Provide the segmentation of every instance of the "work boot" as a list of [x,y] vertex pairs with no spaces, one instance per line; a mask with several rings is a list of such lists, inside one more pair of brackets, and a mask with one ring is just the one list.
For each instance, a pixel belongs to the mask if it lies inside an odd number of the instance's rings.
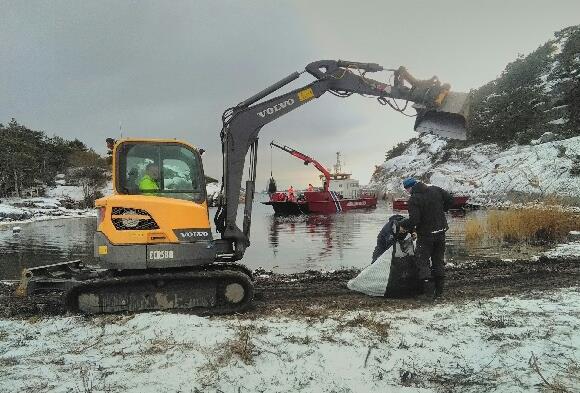
[[434,282],[435,286],[434,293],[434,298],[436,299],[441,297],[443,293],[445,284],[445,277],[435,277],[435,281]]
[[434,297],[435,289],[435,285],[433,281],[429,280],[420,280],[419,285],[419,294],[417,297],[418,300],[425,301],[431,301]]

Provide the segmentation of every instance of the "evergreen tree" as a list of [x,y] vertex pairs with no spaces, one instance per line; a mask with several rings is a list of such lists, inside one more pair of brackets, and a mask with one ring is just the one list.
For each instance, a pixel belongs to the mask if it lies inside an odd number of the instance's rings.
[[53,184],[55,175],[63,172],[71,166],[89,166],[103,169],[107,167],[106,160],[102,158],[83,143],[77,139],[69,141],[57,136],[50,138],[42,131],[31,130],[12,119],[7,126],[0,124],[0,196],[5,196],[13,194],[21,196],[23,190],[39,183],[46,184]]

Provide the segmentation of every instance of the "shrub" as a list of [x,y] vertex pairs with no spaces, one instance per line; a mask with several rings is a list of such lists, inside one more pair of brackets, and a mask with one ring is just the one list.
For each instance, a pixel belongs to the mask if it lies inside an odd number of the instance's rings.
[[577,155],[575,160],[574,160],[570,169],[570,174],[573,176],[580,176],[580,157],[578,156]]
[[493,210],[488,213],[487,217],[482,219],[472,218],[467,221],[465,227],[465,236],[467,241],[474,241],[486,237],[494,240],[510,242],[551,242],[565,239],[569,231],[579,229],[580,215],[554,207],[547,208],[532,207],[505,211],[499,210]]
[[418,140],[418,138],[411,138],[410,140],[398,143],[398,144],[386,152],[385,157],[385,161],[399,156],[414,142]]

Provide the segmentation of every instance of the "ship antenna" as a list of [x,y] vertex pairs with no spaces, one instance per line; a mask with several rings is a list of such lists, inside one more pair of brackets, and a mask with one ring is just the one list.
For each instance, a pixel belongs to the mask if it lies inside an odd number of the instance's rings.
[[340,152],[336,152],[337,160],[335,166],[334,164],[334,169],[336,174],[341,173],[342,173],[342,169],[340,159]]

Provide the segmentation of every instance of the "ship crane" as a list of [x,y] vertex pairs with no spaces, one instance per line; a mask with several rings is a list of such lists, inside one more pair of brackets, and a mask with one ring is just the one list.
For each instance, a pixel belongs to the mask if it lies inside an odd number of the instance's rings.
[[324,191],[328,191],[330,185],[331,175],[327,169],[321,164],[316,160],[300,152],[285,145],[280,145],[273,141],[269,144],[282,150],[287,152],[293,156],[303,161],[305,166],[311,163],[321,172],[326,180],[324,184]]

